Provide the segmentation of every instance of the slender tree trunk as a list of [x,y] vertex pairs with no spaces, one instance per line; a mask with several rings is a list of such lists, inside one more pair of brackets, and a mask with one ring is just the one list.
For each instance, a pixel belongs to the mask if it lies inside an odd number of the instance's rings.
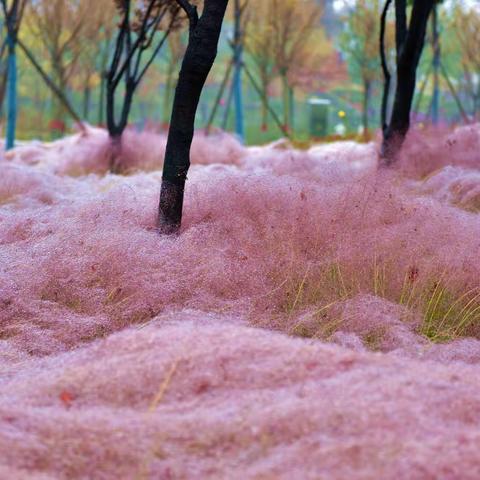
[[61,92],[61,97],[54,95],[55,103],[56,103],[55,108],[55,113],[56,119],[63,124],[65,124],[67,112],[62,98],[68,98],[67,93],[67,82],[64,75],[63,71],[59,71],[57,74],[58,76],[58,80],[57,84],[60,92]]
[[433,69],[434,77],[433,75],[434,83],[433,87],[432,110],[432,121],[433,125],[438,125],[439,119],[439,109],[440,95],[439,86],[440,64],[440,50],[438,26],[438,21],[437,6],[435,3],[432,13],[432,36],[433,58]]
[[17,112],[17,61],[15,45],[15,40],[9,32],[8,37],[8,105],[7,123],[6,142],[6,150],[12,149],[15,143]]
[[234,93],[235,115],[235,132],[243,144],[245,137],[244,124],[243,103],[242,80],[241,63],[240,59],[235,67],[233,80],[234,84]]
[[466,124],[470,122],[467,114],[461,102],[461,100],[454,86],[451,81],[447,71],[446,71],[445,67],[441,61],[440,64],[440,69],[444,79],[454,99],[460,114],[463,120]]
[[8,79],[8,57],[6,62],[2,66],[0,82],[0,116],[3,116],[6,92]]
[[369,137],[369,108],[370,104],[371,84],[370,80],[364,80],[364,88],[363,103],[362,112],[363,134],[364,138],[366,141]]
[[109,135],[110,143],[110,147],[109,170],[113,173],[118,173],[120,168],[120,163],[122,144],[122,136],[124,128],[116,123],[115,118],[115,103],[114,90],[111,88],[107,88],[107,97],[106,110],[107,128]]
[[121,172],[122,144],[122,133],[118,132],[110,136],[110,149],[109,168],[110,172],[114,174],[118,174]]
[[[382,156],[386,164],[392,163],[400,150],[410,126],[410,115],[416,82],[416,71],[423,48],[429,15],[435,0],[415,0],[412,11],[409,29],[406,36],[404,30],[404,14],[397,11],[397,82],[393,107],[390,122],[384,133],[382,148]],[[398,3],[406,4],[402,0]]]
[[[268,131],[268,109],[266,103],[267,102],[262,101],[261,104],[261,115],[262,121],[261,130],[264,131]],[[267,97],[268,93],[267,92],[267,87],[264,82],[262,85],[262,89],[263,97]]]
[[102,54],[101,61],[101,69],[100,90],[99,95],[98,118],[98,124],[103,126],[105,119],[104,121],[105,110],[106,108],[105,99],[107,80],[107,68],[110,51],[111,43],[111,39],[108,39],[105,47]]
[[106,117],[107,129],[109,133],[110,138],[116,137],[115,113],[115,93],[112,87],[110,89],[110,85],[106,85]]
[[82,121],[66,97],[61,90],[45,72],[30,51],[20,39],[17,39],[17,43],[20,48],[32,65],[42,78],[53,94],[56,97],[62,102],[66,110],[79,126],[83,131],[84,126]]
[[102,69],[100,84],[99,100],[98,111],[98,123],[99,125],[103,125],[104,121],[105,101],[105,92],[106,82],[105,73]]
[[288,92],[289,102],[289,122],[292,133],[295,131],[295,93],[294,88],[293,86],[289,86]]
[[290,139],[290,135],[288,131],[285,131],[284,126],[280,117],[276,112],[270,105],[268,101],[268,91],[267,87],[262,89],[258,84],[254,77],[247,67],[248,66],[244,66],[244,70],[247,77],[256,92],[259,96],[261,100],[263,105],[268,111],[270,115],[278,127],[280,131],[284,133]]
[[290,98],[288,80],[286,74],[281,73],[281,78],[282,82],[283,104],[283,113],[284,131],[289,133],[290,129]]
[[84,89],[83,108],[83,116],[86,121],[88,121],[89,115],[90,106],[91,90],[90,86],[87,84]]
[[388,111],[390,94],[391,76],[388,65],[385,48],[385,44],[386,24],[387,16],[392,0],[386,0],[381,16],[380,31],[380,53],[381,65],[384,78],[384,84],[381,107],[381,123],[382,133],[387,129],[387,115]]
[[118,174],[122,173],[122,139],[123,133],[128,124],[128,117],[132,103],[134,90],[131,85],[127,85],[125,94],[123,107],[120,119],[116,123],[114,116],[114,112],[113,105],[114,99],[111,94],[109,105],[112,107],[108,109],[107,120],[109,135],[111,143],[111,151],[109,168],[111,173]]
[[421,105],[423,98],[424,93],[428,82],[431,71],[431,66],[426,73],[423,81],[420,86],[420,88],[418,92],[417,100],[414,106],[413,111],[414,115],[418,114],[420,110]]
[[222,130],[227,130],[229,118],[230,118],[230,111],[233,99],[234,93],[234,82],[232,81],[229,87],[229,89],[225,106],[225,108],[222,121]]
[[108,78],[106,88],[107,100],[106,104],[107,122],[107,128],[112,146],[110,160],[110,171],[117,174],[121,172],[122,167],[121,162],[121,148],[122,144],[121,139],[124,131],[128,124],[128,119],[132,104],[136,86],[134,78],[128,78],[125,84],[125,92],[123,98],[123,105],[118,120],[116,118],[115,91],[115,86],[111,78]]
[[176,89],[166,149],[159,206],[158,225],[160,232],[168,234],[178,232],[181,224],[185,184],[188,170],[190,165],[190,149],[193,138],[195,117],[202,89],[216,57],[219,38],[223,20],[228,0],[205,0],[202,16],[198,20],[190,18],[191,28],[187,49],[182,64]]
[[243,51],[241,25],[241,11],[240,0],[234,0],[235,11],[234,32],[234,71],[233,84],[235,111],[235,131],[240,140],[243,142],[245,138],[244,126],[242,80],[242,61]]

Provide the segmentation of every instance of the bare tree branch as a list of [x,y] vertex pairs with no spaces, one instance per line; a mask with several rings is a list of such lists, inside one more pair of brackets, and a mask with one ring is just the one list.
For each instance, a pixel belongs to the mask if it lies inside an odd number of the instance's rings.
[[190,33],[194,30],[197,25],[199,19],[198,14],[197,8],[196,6],[191,4],[188,0],[176,0],[177,4],[184,10],[187,15],[190,25]]

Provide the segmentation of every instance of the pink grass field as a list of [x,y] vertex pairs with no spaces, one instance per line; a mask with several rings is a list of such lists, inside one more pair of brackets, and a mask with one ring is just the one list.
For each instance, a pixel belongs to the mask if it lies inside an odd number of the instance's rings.
[[378,168],[377,144],[336,143],[299,151],[272,146],[245,148],[225,133],[206,138],[200,132],[194,140],[182,231],[178,237],[160,237],[155,228],[165,138],[151,133],[125,133],[121,176],[107,174],[109,151],[106,132],[94,128],[51,144],[27,143],[1,156],[0,174],[0,479],[479,479],[480,469],[480,126],[472,125],[449,132],[412,133],[395,169]]

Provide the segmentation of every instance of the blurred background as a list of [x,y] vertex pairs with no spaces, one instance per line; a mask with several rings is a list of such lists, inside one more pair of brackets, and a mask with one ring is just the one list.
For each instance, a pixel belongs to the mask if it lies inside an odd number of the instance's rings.
[[[380,18],[383,3],[378,0],[251,0],[239,2],[231,1],[223,30],[217,59],[201,98],[197,119],[197,128],[212,131],[223,129],[236,133],[246,144],[261,144],[286,136],[299,144],[343,138],[353,138],[360,141],[372,138],[379,127],[380,107],[383,79],[378,50]],[[60,90],[80,117],[92,125],[105,125],[105,73],[111,58],[117,32],[117,12],[113,0],[34,0],[26,7],[19,36],[44,71]],[[419,126],[431,124],[448,126],[476,121],[480,104],[480,10],[476,1],[446,1],[439,1],[432,17],[417,79],[417,89],[414,104],[414,120]],[[130,118],[130,128],[167,130],[175,84],[189,33],[183,28],[171,33],[144,78],[134,98]],[[17,137],[21,140],[51,140],[71,131],[74,123],[69,113],[30,64],[23,51],[18,50],[18,110]],[[5,127],[7,62],[4,54],[0,61],[0,108],[2,131]],[[387,56],[393,72],[394,66],[393,12],[387,30]],[[2,22],[2,36],[7,35]]]

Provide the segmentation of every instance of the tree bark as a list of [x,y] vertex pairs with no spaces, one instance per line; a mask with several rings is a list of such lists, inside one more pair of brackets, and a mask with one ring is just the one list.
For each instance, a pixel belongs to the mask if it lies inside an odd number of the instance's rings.
[[[382,148],[382,157],[387,165],[394,161],[400,150],[410,126],[410,115],[416,82],[416,72],[424,44],[427,24],[430,13],[436,0],[414,0],[410,23],[407,34],[404,33],[404,15],[397,10],[397,82],[393,107],[390,122],[384,133]],[[397,0],[396,4],[401,3]]]
[[158,228],[161,233],[171,234],[178,232],[181,224],[185,184],[190,163],[190,149],[193,138],[195,117],[202,89],[216,57],[219,38],[228,0],[205,0],[202,16],[197,20],[190,18],[191,26],[187,49],[183,60],[175,94],[165,156],[158,216]]
[[386,21],[389,7],[390,7],[392,0],[386,0],[381,16],[380,37],[380,52],[381,64],[384,77],[384,84],[381,107],[381,123],[382,133],[387,129],[387,114],[389,102],[391,75],[388,66],[385,49]]
[[121,166],[122,160],[122,133],[118,133],[110,136],[110,140],[109,171],[114,174],[120,174],[122,165]]
[[[407,5],[407,0],[395,0],[395,25],[396,23],[395,36],[396,44],[397,62],[400,57],[408,34],[407,17],[406,11]],[[418,0],[414,0],[418,3]],[[419,0],[423,2],[425,0]]]

